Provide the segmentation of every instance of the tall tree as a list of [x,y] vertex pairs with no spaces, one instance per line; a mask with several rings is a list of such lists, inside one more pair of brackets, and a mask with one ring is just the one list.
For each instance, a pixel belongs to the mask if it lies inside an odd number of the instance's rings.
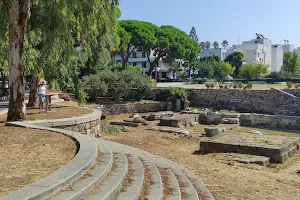
[[[53,80],[60,74],[69,69],[63,65],[71,66],[75,56],[74,45],[77,41],[87,54],[93,55],[90,47],[92,43],[104,44],[101,40],[102,33],[97,32],[105,30],[99,27],[105,27],[105,22],[111,20],[106,11],[118,4],[118,0],[92,1],[64,1],[42,0],[38,1],[28,0],[0,0],[0,9],[7,12],[1,12],[0,25],[4,28],[8,23],[9,31],[9,51],[10,93],[10,100],[9,105],[8,120],[20,120],[24,118],[25,111],[24,94],[24,42],[26,30],[30,31],[40,29],[42,34],[48,36],[47,42],[43,41],[43,45],[39,45],[39,48],[47,49],[52,53],[48,54],[43,50],[44,54],[40,56],[39,60],[43,60],[43,58],[52,58],[47,60],[52,62],[47,64],[51,67],[46,67],[49,78]],[[31,28],[27,29],[27,19],[37,23],[28,24]],[[7,13],[7,17],[3,17],[1,13]],[[104,23],[100,23],[103,19]]]
[[206,50],[206,42],[200,42],[199,45],[200,51],[203,52],[204,50],[205,48]]
[[123,70],[125,70],[128,63],[128,61],[130,57],[134,51],[143,51],[147,52],[149,49],[155,45],[156,41],[155,35],[157,27],[149,22],[145,22],[136,20],[121,20],[120,22],[119,20],[118,33],[120,38],[120,42],[119,46],[114,53],[116,55],[120,55],[122,60],[122,64]]
[[154,58],[150,63],[150,68],[149,72],[151,73],[158,64],[158,60],[163,59],[166,63],[171,63],[175,61],[175,59],[181,59],[190,63],[194,63],[198,57],[199,51],[199,47],[197,42],[189,37],[189,35],[182,31],[172,26],[163,26],[158,29],[156,35],[157,41],[152,49]]
[[211,43],[208,41],[206,41],[205,44],[205,49],[210,49],[211,47]]
[[199,42],[199,40],[195,27],[192,27],[192,28],[189,35],[192,39],[198,42]]
[[213,46],[215,49],[219,48],[219,44],[216,40],[213,44]]
[[220,56],[213,54],[209,56],[205,56],[200,58],[200,62],[219,62],[217,63],[221,62],[221,60]]
[[235,67],[234,77],[238,77],[239,73],[240,66],[241,67],[243,64],[243,60],[244,54],[242,52],[236,51],[229,55],[228,56],[228,57],[223,61],[228,63],[233,67]]
[[300,71],[300,58],[297,52],[295,51],[291,52],[285,52],[284,54],[283,67],[283,71],[291,73],[299,73]]
[[221,44],[223,48],[229,47],[228,46],[229,44],[227,40],[223,40],[223,42]]

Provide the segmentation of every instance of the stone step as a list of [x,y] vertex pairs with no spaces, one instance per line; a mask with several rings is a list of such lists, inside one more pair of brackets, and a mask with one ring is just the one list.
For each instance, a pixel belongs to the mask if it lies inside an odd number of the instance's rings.
[[111,171],[106,179],[93,191],[88,194],[85,198],[87,200],[106,200],[111,199],[115,196],[114,195],[118,193],[122,187],[124,181],[127,175],[128,171],[128,161],[126,156],[124,152],[119,151],[118,153],[114,153],[114,164]]
[[[168,160],[159,156],[143,151],[142,152],[143,154],[150,158],[154,160],[157,165],[162,166],[164,165],[170,169],[171,171],[175,176],[179,185],[181,197],[187,200],[195,200],[199,199],[198,194],[196,190],[193,185],[185,175],[178,167]],[[173,187],[177,189],[178,190],[174,184]],[[142,151],[137,149],[136,149],[136,151]],[[173,194],[178,194],[178,192],[177,192]]]
[[168,188],[171,193],[165,194],[167,199],[170,200],[180,200],[181,198],[181,196],[180,187],[175,175],[174,174],[168,167],[164,162],[162,157],[155,156],[154,154],[151,154],[140,150],[132,147],[126,147],[129,148],[132,152],[136,153],[139,152],[145,155],[146,156],[153,161],[155,165],[159,168],[166,170],[166,173],[168,181]]
[[114,199],[123,200],[123,199],[130,200],[137,200],[142,192],[144,179],[144,168],[142,163],[140,159],[127,148],[125,146],[115,143],[102,140],[99,139],[97,142],[98,144],[105,143],[110,146],[113,152],[117,152],[122,151],[127,155],[127,159],[130,161],[131,165],[131,173],[133,174],[128,174],[128,180],[129,178],[127,185],[125,184],[121,190],[120,193],[115,196]]
[[101,144],[100,146],[99,144],[99,151],[100,153],[99,158],[100,158],[98,162],[96,161],[95,165],[88,171],[79,179],[69,186],[64,189],[60,192],[51,198],[51,199],[56,200],[68,200],[79,199],[83,198],[86,194],[95,188],[97,184],[104,180],[110,171],[112,167],[113,161],[113,154],[110,148],[105,144]]
[[[163,195],[162,193],[163,193],[162,179],[159,171],[156,165],[145,155],[139,151],[136,151],[135,149],[124,145],[120,146],[121,145],[113,142],[105,141],[109,146],[113,146],[117,149],[127,149],[128,152],[126,153],[129,153],[138,157],[142,163],[144,167],[144,170],[146,170],[150,173],[151,177],[151,185],[148,183],[146,183],[148,192],[146,199],[151,200],[161,200]],[[116,144],[119,146],[115,146]]]

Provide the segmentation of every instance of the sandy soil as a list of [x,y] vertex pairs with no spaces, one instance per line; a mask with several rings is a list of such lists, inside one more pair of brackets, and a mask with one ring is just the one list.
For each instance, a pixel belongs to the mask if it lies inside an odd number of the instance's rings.
[[75,141],[68,137],[63,135],[47,131],[12,127],[7,127],[2,124],[0,124],[0,179],[0,196],[3,196],[24,186],[35,182],[48,175],[60,168],[70,161],[76,155],[76,146]]
[[[148,127],[130,128],[130,132],[127,133],[104,135],[103,138],[132,146],[160,155],[177,162],[189,169],[203,182],[217,200],[254,200],[261,199],[269,200],[273,199],[296,200],[300,200],[300,177],[297,173],[297,170],[300,170],[300,155],[299,153],[289,159],[286,163],[277,165],[273,164],[265,166],[241,164],[236,162],[228,161],[219,158],[220,154],[197,155],[199,147],[199,141],[203,138],[204,126],[188,128],[193,131],[193,138],[189,139],[176,136],[166,133],[162,133],[155,131],[146,130]],[[300,136],[300,135],[279,131],[255,129],[267,134],[280,135],[287,135]],[[250,128],[239,128],[243,132]]]

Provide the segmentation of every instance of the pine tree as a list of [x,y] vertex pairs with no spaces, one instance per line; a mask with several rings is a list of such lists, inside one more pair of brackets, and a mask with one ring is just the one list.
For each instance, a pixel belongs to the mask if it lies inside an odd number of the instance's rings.
[[197,33],[195,27],[192,27],[192,28],[189,35],[192,39],[198,42],[199,42],[199,37],[198,39]]

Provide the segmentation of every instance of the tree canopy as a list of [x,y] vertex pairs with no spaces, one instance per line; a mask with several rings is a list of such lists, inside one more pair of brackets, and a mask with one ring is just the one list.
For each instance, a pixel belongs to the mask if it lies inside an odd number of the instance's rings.
[[224,62],[228,62],[230,64],[234,67],[235,67],[235,69],[234,76],[236,77],[238,76],[240,67],[243,65],[243,60],[244,54],[242,52],[238,51],[237,51],[227,56],[227,57],[224,61]]
[[189,35],[192,39],[198,42],[199,42],[199,40],[195,27],[192,27],[192,28]]
[[291,52],[286,52],[284,53],[283,66],[283,71],[291,73],[299,73],[300,71],[300,58],[297,52],[295,51]]
[[261,77],[262,75],[266,75],[268,72],[268,66],[265,65],[261,63],[257,63],[259,64],[246,64],[242,66],[239,70],[240,71],[239,76],[242,78],[249,80],[253,79],[257,79]]
[[216,40],[213,44],[213,47],[216,48],[214,49],[219,48],[219,44]]

